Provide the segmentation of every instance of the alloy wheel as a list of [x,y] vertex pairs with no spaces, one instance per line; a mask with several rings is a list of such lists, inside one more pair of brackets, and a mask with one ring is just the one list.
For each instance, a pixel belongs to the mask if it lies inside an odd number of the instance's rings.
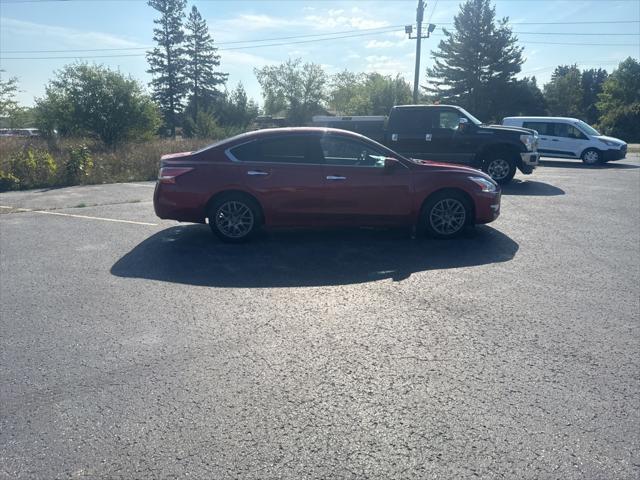
[[255,222],[254,215],[250,207],[242,202],[233,200],[223,203],[217,210],[215,216],[215,222],[216,226],[221,233],[229,238],[238,239],[248,235],[252,230]]
[[429,220],[431,226],[436,233],[440,235],[447,236],[455,234],[464,227],[466,219],[466,210],[464,206],[459,200],[452,198],[447,198],[437,202],[430,211]]
[[499,181],[507,177],[510,171],[510,167],[509,162],[503,159],[499,158],[491,161],[487,168],[487,172],[494,180]]

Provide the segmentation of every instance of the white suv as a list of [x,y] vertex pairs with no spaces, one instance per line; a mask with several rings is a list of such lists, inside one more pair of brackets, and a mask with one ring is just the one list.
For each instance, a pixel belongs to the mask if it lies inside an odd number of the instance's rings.
[[627,144],[619,139],[601,135],[598,131],[579,119],[560,117],[508,117],[503,119],[502,124],[506,126],[512,126],[532,129],[537,131],[539,135],[539,144],[538,151],[544,156],[563,158],[572,158],[581,159],[586,165],[594,165],[625,158],[627,150]]

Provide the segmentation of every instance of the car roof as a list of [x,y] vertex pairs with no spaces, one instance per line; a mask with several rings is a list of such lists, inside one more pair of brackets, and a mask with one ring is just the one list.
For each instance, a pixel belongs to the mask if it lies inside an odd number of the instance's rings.
[[271,128],[249,131],[221,141],[217,145],[236,143],[240,143],[255,139],[264,138],[289,134],[322,134],[331,133],[358,139],[372,140],[358,133],[352,131],[334,128],[324,127],[281,127],[279,128]]
[[566,117],[561,117],[539,116],[513,116],[511,117],[505,117],[504,120],[514,119],[521,120],[545,121],[573,122],[577,122],[580,120],[576,118]]
[[456,105],[442,104],[415,104],[411,105],[403,105],[393,106],[391,110],[402,110],[406,109],[427,108],[439,108],[444,107],[457,109],[461,109],[461,107]]

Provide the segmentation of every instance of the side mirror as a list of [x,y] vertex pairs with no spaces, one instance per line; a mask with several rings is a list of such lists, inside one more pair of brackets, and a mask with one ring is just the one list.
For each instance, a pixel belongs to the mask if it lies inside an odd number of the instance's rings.
[[386,157],[384,161],[384,169],[388,171],[391,171],[395,169],[400,163],[398,159],[391,157]]

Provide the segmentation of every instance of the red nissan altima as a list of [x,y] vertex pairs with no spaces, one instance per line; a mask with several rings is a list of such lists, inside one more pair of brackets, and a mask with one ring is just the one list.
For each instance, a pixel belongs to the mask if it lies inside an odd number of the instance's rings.
[[454,237],[468,225],[488,223],[496,219],[500,211],[500,188],[490,177],[477,170],[461,166],[406,158],[364,136],[343,130],[319,128],[281,128],[250,132],[227,139],[198,151],[163,156],[154,196],[155,213],[161,218],[200,223],[208,222],[213,232],[225,242],[240,242],[248,239],[261,227],[392,226],[415,226],[418,230],[440,238]]

